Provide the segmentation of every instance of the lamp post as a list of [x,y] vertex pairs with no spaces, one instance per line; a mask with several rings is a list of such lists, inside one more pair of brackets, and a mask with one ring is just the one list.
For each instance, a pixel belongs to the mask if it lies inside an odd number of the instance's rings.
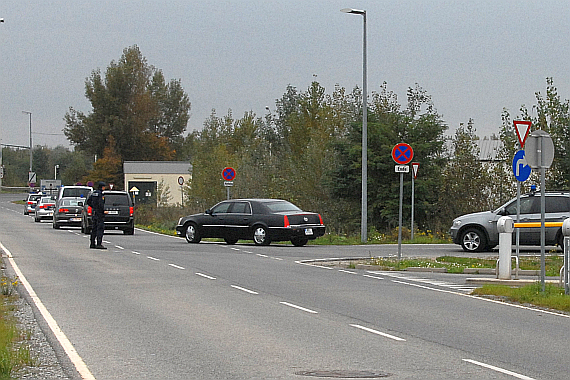
[[29,171],[31,174],[32,170],[32,147],[33,149],[32,142],[32,112],[24,111],[21,112],[29,115],[29,132],[30,146],[29,144],[30,154]]
[[341,12],[360,15],[363,15],[363,82],[362,107],[363,111],[362,128],[362,193],[361,226],[361,240],[363,243],[367,242],[367,63],[366,22],[366,11],[348,8],[346,8],[341,10]]

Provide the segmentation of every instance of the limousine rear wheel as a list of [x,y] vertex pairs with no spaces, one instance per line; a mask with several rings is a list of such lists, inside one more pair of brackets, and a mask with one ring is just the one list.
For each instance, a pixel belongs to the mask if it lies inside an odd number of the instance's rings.
[[255,244],[258,245],[265,246],[270,244],[271,240],[268,234],[268,231],[266,227],[259,225],[254,227],[253,239]]

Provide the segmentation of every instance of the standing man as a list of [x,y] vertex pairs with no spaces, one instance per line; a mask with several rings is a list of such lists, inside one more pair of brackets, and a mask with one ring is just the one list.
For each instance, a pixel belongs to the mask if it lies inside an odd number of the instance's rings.
[[105,227],[104,223],[105,211],[104,207],[105,205],[105,200],[103,194],[106,184],[103,182],[98,182],[98,189],[92,192],[89,196],[86,202],[88,206],[91,206],[92,210],[92,228],[90,238],[90,248],[93,249],[108,249],[102,245],[102,241]]

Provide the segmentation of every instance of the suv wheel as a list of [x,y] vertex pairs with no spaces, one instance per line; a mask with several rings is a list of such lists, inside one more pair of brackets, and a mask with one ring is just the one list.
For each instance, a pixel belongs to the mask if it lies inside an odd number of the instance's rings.
[[474,228],[469,228],[462,232],[460,242],[461,240],[461,245],[464,251],[471,252],[480,252],[486,249],[487,243],[486,238],[482,232],[478,229]]

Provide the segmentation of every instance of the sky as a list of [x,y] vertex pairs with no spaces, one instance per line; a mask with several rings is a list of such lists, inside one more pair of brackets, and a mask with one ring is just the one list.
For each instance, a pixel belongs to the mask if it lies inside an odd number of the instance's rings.
[[166,80],[179,79],[191,102],[191,115],[187,131],[199,130],[214,108],[219,117],[231,110],[235,118],[240,118],[249,110],[260,116],[275,109],[275,101],[283,96],[289,84],[304,92],[315,79],[331,94],[337,84],[349,90],[362,85],[362,52],[363,16],[339,12],[343,8],[364,9],[367,13],[368,93],[379,92],[384,81],[405,108],[407,89],[418,84],[431,96],[435,107],[452,134],[459,125],[473,119],[477,135],[488,136],[499,131],[503,107],[516,116],[522,104],[530,108],[536,103],[535,92],[546,93],[546,77],[552,77],[562,99],[570,99],[570,3],[566,0],[460,0],[372,0],[279,0],[167,0],[163,1],[1,0],[0,6],[0,72],[0,138],[2,144],[29,146],[29,114],[22,111],[31,112],[33,145],[71,147],[63,134],[64,116],[70,107],[88,114],[92,107],[85,97],[85,81],[96,68],[104,72],[111,62],[119,60],[125,48],[137,44],[148,63],[163,71]]

